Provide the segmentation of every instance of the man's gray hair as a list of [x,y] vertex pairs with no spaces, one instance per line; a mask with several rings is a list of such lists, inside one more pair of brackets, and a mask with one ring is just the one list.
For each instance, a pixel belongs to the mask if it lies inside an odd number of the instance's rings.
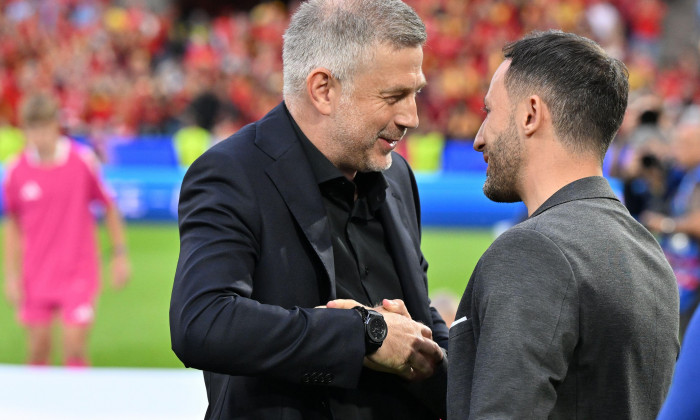
[[412,8],[399,0],[310,0],[303,3],[292,17],[290,24],[284,35],[283,57],[284,93],[285,100],[289,102],[300,95],[305,89],[307,76],[312,69],[319,67],[324,67],[347,88],[352,89],[353,78],[359,68],[372,59],[370,53],[375,45],[388,44],[397,49],[421,46],[425,43],[427,36],[424,24]]

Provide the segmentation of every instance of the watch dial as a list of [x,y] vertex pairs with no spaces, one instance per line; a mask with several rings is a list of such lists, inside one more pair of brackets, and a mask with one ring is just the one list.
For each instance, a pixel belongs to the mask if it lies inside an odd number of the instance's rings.
[[387,332],[386,323],[380,318],[374,318],[370,320],[369,330],[371,337],[374,341],[380,342],[384,340],[386,336]]

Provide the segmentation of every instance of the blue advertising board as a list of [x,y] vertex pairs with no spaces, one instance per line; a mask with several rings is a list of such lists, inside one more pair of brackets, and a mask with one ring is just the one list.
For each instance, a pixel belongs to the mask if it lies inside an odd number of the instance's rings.
[[125,218],[129,220],[177,220],[177,207],[181,182],[186,169],[175,166],[150,166],[130,165],[128,166],[105,166],[103,171],[106,182],[113,191],[118,207]]
[[[486,165],[481,154],[474,151],[471,142],[450,140],[445,143],[441,171],[426,173],[417,172],[416,176],[421,202],[422,221],[424,226],[465,227],[490,227],[502,221],[515,222],[526,216],[526,209],[522,203],[505,204],[492,202],[483,195],[482,188],[485,179]],[[167,138],[115,139],[109,142],[108,159],[112,164],[103,166],[103,173],[107,183],[114,193],[119,209],[127,220],[176,221],[180,186],[186,169],[178,165],[171,139]],[[608,178],[615,191],[620,195],[621,187],[619,181]],[[0,179],[4,172],[0,166]]]
[[[416,174],[421,201],[422,222],[425,226],[487,227],[504,220],[516,219],[526,211],[522,203],[510,204],[493,203],[482,195],[482,186],[486,176],[465,172],[461,173],[420,173]],[[177,220],[177,205],[182,178],[185,172],[183,168],[160,166],[135,166],[104,166],[104,175],[108,184],[114,191],[117,203],[123,215],[130,220]]]

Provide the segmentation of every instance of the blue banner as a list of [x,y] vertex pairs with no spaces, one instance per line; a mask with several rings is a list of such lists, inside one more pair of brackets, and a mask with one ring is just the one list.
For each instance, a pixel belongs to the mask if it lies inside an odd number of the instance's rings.
[[[482,188],[486,175],[473,172],[436,172],[434,173],[415,173],[420,194],[422,221],[424,226],[458,227],[477,227],[488,228],[501,221],[515,222],[526,217],[526,207],[521,203],[504,204],[492,202],[483,195]],[[186,168],[164,165],[128,165],[124,166],[104,165],[103,170],[104,178],[113,192],[120,211],[127,220],[164,221],[176,221],[179,192]],[[619,181],[609,179],[614,190],[619,194],[620,188]]]
[[[490,226],[500,221],[516,219],[526,211],[522,203],[512,204],[493,203],[482,194],[482,186],[486,176],[463,172],[453,173],[416,174],[421,200],[422,223],[427,226],[450,226],[483,227]],[[108,184],[114,191],[119,208],[125,218],[132,220],[177,220],[177,205],[182,178],[185,172],[182,168],[162,166],[104,166],[104,175]]]

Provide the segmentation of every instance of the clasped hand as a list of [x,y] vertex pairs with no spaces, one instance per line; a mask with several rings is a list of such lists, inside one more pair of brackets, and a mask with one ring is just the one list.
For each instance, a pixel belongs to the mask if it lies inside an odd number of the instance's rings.
[[[432,339],[432,330],[419,322],[413,321],[403,301],[398,299],[392,300],[384,299],[381,306],[372,309],[383,314],[389,332],[381,347],[374,353],[364,358],[364,365],[371,369],[396,374],[408,380],[421,380],[432,376],[436,366],[443,361],[443,353],[439,346]],[[341,299],[328,302],[326,308],[349,309],[359,305],[356,301]]]

